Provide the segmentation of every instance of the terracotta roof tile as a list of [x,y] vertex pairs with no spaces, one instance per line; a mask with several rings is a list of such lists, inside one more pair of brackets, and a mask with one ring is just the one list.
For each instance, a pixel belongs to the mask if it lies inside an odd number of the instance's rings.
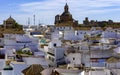
[[41,75],[41,73],[39,73],[45,69],[39,64],[34,64],[30,66],[22,71],[23,74],[26,75]]

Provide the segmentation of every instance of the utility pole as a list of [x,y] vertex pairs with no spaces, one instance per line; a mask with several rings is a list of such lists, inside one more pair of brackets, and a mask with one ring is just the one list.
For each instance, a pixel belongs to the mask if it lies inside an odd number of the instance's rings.
[[35,15],[33,15],[34,19],[33,18],[34,24],[35,27],[35,22],[36,18],[35,20]]
[[28,18],[28,27],[30,24],[30,18]]

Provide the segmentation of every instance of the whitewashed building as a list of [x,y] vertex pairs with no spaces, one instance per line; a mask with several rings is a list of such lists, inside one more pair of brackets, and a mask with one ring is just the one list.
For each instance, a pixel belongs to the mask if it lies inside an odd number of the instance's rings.
[[29,66],[33,64],[39,64],[44,68],[48,68],[48,63],[44,57],[23,57],[23,60],[25,64]]
[[16,34],[4,34],[4,48],[7,49],[12,49],[19,50],[26,47],[30,48],[32,51],[33,53],[33,51],[37,51],[38,43],[38,39],[36,38],[30,37],[26,35],[22,34],[24,35]]
[[81,65],[81,54],[79,53],[71,53],[67,55],[66,60],[66,61],[70,63],[68,63],[68,68],[77,68],[78,66],[78,69]]
[[25,63],[26,62],[21,62],[13,61],[9,64],[13,67],[13,73],[12,71],[13,75],[22,75],[22,72],[21,71],[25,69],[27,66]]

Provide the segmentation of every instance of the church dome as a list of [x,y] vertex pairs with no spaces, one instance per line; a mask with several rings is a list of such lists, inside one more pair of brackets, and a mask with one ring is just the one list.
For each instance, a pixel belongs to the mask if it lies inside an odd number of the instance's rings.
[[64,7],[64,11],[61,16],[72,16],[69,11],[69,7],[66,2],[66,5]]
[[5,21],[14,21],[15,23],[15,21],[11,16]]
[[73,16],[68,12],[63,12],[61,16]]
[[61,20],[64,21],[72,21],[73,20],[72,15],[68,12],[63,12],[63,14],[61,16]]
[[61,20],[64,21],[72,21],[73,20],[72,16],[69,11],[69,5],[68,7],[67,2],[64,8],[64,11],[61,15]]
[[55,25],[58,26],[77,26],[78,24],[78,22],[73,19],[72,15],[69,11],[69,7],[67,3],[66,4],[64,7],[64,12],[60,15],[56,15],[55,18]]

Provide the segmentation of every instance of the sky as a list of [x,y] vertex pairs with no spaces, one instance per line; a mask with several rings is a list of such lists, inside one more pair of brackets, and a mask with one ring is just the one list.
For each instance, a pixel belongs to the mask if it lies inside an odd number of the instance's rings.
[[[35,13],[36,19],[36,24],[40,23],[45,24],[54,24],[54,19],[55,15],[60,14],[64,11],[64,7],[66,3],[66,0],[0,0],[0,24],[2,24],[4,19],[5,21],[10,15],[20,24],[27,25],[28,18],[30,18],[30,22],[31,26],[33,23],[33,16]],[[69,6],[69,10],[71,14],[72,14],[74,19],[79,21],[79,23],[83,23],[83,19],[84,20],[86,16],[87,17],[91,20],[96,20],[101,21],[106,20],[106,21],[110,19],[116,22],[120,22],[120,0],[67,0],[67,2]]]

